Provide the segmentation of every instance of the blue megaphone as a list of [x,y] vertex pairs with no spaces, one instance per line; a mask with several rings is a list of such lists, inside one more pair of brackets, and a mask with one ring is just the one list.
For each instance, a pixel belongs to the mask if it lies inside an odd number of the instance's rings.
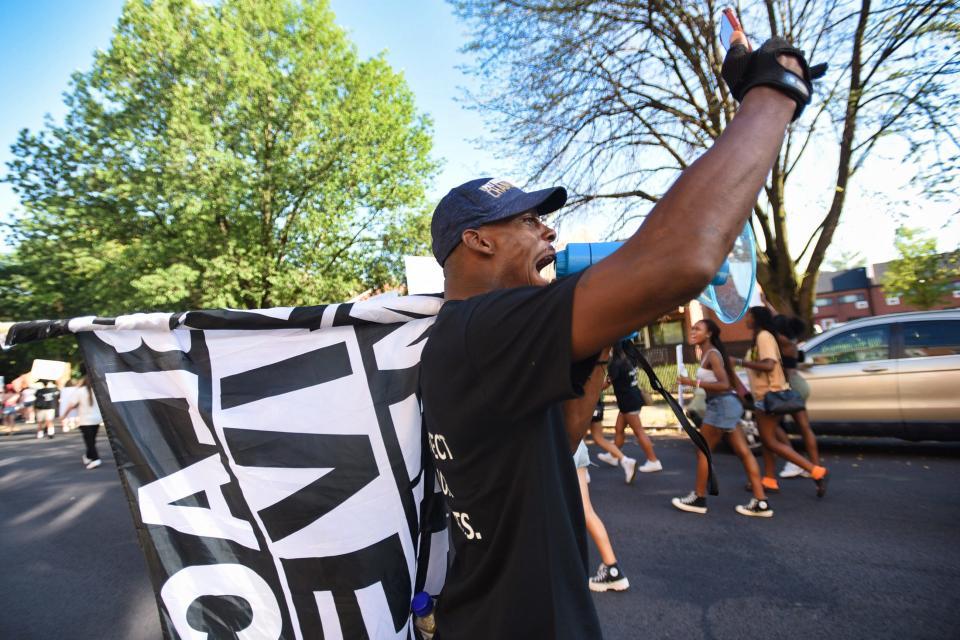
[[[756,284],[756,254],[754,236],[750,226],[746,225],[736,240],[732,249],[712,281],[698,298],[698,301],[716,312],[719,319],[725,323],[732,323],[741,319],[749,307]],[[621,247],[623,242],[602,242],[598,243],[572,243],[556,254],[556,271],[559,278],[581,271],[611,254]]]

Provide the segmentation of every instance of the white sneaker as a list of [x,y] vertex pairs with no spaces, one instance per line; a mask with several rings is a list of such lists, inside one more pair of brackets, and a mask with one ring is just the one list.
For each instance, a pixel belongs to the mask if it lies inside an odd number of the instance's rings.
[[616,457],[609,453],[604,452],[597,455],[597,458],[602,461],[611,466],[615,467],[619,465],[619,461]]
[[52,438],[55,436],[55,429],[53,426],[51,426],[46,429],[47,437]]
[[96,459],[91,461],[86,465],[86,469],[91,470],[101,466],[102,463],[100,459]]
[[623,469],[625,477],[625,482],[630,485],[635,479],[637,471],[637,460],[626,456],[625,456],[620,460],[620,464]]
[[647,460],[644,464],[640,466],[638,470],[643,473],[657,472],[662,471],[663,467],[661,461],[658,460],[654,461]]
[[85,454],[82,457],[82,462],[84,465],[85,466],[91,462],[91,458],[90,460]]
[[778,476],[782,478],[789,478],[802,477],[809,478],[810,474],[794,463],[787,461]]
[[43,439],[44,437],[44,433],[42,430],[37,432],[37,439]]

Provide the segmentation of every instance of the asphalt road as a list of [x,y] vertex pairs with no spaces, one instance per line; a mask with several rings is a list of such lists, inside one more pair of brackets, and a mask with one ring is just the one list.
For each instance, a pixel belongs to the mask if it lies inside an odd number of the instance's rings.
[[[691,490],[694,449],[683,439],[659,435],[654,439],[665,471],[639,477],[633,486],[625,485],[619,470],[603,465],[592,468],[592,495],[595,508],[605,522],[632,588],[624,593],[594,594],[607,639],[794,638],[957,638],[960,633],[960,444],[913,444],[890,440],[821,439],[822,450],[833,475],[828,497],[817,500],[810,480],[783,481],[781,494],[770,497],[776,515],[770,520],[740,517],[732,508],[749,497],[742,489],[744,475],[737,459],[727,453],[716,456],[721,495],[709,500],[709,513],[703,517],[674,510],[669,499]],[[83,469],[81,437],[76,432],[39,442],[26,433],[0,439],[0,639],[157,639],[160,633],[154,598],[113,461],[101,435],[105,464],[94,472]],[[627,444],[628,455],[641,456],[635,444]],[[600,562],[591,547],[591,562]]]

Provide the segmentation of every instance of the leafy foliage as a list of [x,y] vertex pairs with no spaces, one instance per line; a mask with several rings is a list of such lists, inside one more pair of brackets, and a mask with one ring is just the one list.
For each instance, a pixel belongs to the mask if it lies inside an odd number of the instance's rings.
[[[619,213],[615,229],[644,214],[686,166],[712,144],[735,113],[735,105],[719,74],[724,53],[717,37],[717,19],[723,5],[710,0],[633,2],[622,0],[451,0],[459,16],[471,27],[473,37],[467,49],[479,57],[472,71],[483,80],[483,88],[468,97],[493,122],[498,139],[507,140],[516,155],[530,158],[529,169],[535,178],[564,182],[572,192],[572,205],[601,204]],[[958,177],[960,104],[955,77],[960,61],[960,5],[952,1],[916,2],[833,0],[754,0],[738,4],[741,21],[756,45],[772,32],[787,37],[807,52],[811,62],[829,61],[830,67],[813,104],[791,128],[754,212],[754,225],[761,243],[759,279],[768,298],[783,312],[811,318],[817,275],[834,235],[852,179],[882,139],[894,136],[907,141],[912,168],[931,196],[951,193]],[[804,157],[814,164],[835,163],[830,184],[794,186],[790,181]],[[791,251],[787,230],[787,217],[814,217],[820,222],[797,256]],[[811,207],[807,195],[818,192],[827,194],[825,203]]]
[[906,304],[922,309],[928,309],[941,306],[960,281],[960,251],[944,254],[937,252],[935,237],[923,235],[923,230],[905,227],[899,227],[896,233],[895,245],[900,257],[891,263],[881,277],[882,285],[886,294],[900,296]]
[[40,131],[21,131],[7,177],[25,207],[14,227],[16,250],[1,263],[3,312],[17,319],[92,314],[110,315],[138,310],[315,304],[345,299],[363,290],[398,283],[400,254],[426,250],[429,236],[424,225],[424,189],[435,168],[428,156],[432,136],[428,118],[416,112],[413,98],[402,77],[379,56],[362,61],[324,1],[226,0],[213,6],[186,0],[130,0],[125,6],[108,50],[96,53],[90,71],[75,73],[65,97],[68,113],[60,125],[49,120]]
[[841,250],[835,257],[827,261],[827,265],[831,270],[840,271],[867,266],[867,258],[857,251]]

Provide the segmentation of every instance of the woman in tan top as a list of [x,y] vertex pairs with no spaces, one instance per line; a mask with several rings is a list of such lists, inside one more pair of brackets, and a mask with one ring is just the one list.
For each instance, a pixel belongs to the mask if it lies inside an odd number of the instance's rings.
[[[757,425],[764,448],[809,472],[817,486],[817,496],[821,497],[826,493],[827,476],[828,472],[826,468],[812,463],[791,448],[777,439],[778,416],[765,412],[764,399],[769,392],[789,389],[782,366],[780,351],[775,332],[772,313],[765,307],[756,306],[750,308],[746,316],[746,325],[753,331],[754,337],[753,346],[747,359],[738,360],[737,363],[747,370],[752,394],[756,405],[755,414]],[[771,491],[777,491],[779,487],[775,477],[765,475],[762,480],[764,488]]]

